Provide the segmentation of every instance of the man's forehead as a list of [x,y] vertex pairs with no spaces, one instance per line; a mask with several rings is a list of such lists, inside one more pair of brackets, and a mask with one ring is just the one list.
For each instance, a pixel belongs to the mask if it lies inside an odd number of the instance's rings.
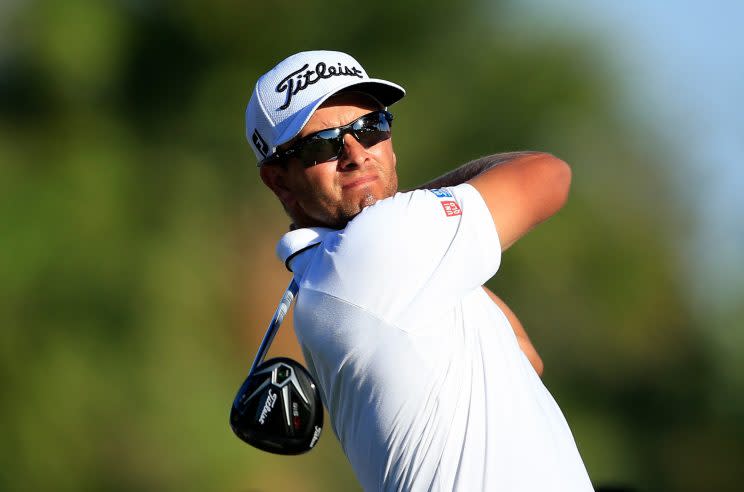
[[318,109],[332,105],[345,104],[356,104],[364,107],[369,106],[375,109],[382,109],[385,107],[373,96],[364,92],[353,90],[345,90],[333,95],[327,99],[324,103],[320,105]]
[[375,98],[367,94],[359,92],[344,92],[333,96],[326,101],[316,110],[298,135],[300,137],[328,128],[333,128],[347,124],[356,119],[360,116],[369,112],[385,108]]

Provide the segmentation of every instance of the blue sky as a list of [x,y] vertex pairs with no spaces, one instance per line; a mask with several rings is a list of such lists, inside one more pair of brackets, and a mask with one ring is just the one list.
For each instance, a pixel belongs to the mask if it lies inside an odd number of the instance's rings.
[[536,21],[548,31],[580,32],[607,50],[608,58],[623,78],[622,83],[628,110],[652,124],[664,142],[676,149],[674,156],[679,159],[678,190],[695,203],[698,226],[687,248],[689,263],[689,273],[697,286],[697,292],[716,307],[726,309],[744,300],[744,1],[694,2],[690,1],[632,0],[621,2],[594,0],[514,0],[509,11],[515,21]]

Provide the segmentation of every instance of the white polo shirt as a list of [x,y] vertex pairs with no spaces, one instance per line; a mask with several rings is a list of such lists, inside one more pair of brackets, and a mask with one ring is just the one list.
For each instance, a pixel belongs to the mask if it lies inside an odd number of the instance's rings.
[[468,183],[449,188],[399,193],[364,209],[344,230],[302,229],[285,234],[276,250],[294,274],[299,286],[294,317],[295,330],[311,373],[319,384],[335,432],[364,490],[424,490],[572,492],[593,490],[565,418],[519,346],[506,317],[481,287],[499,268],[501,248],[493,220],[480,194]]

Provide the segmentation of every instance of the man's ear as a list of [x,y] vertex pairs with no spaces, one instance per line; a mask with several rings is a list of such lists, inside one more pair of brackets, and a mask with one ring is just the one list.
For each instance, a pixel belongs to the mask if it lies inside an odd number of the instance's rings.
[[294,194],[287,184],[286,170],[279,166],[272,165],[260,167],[260,175],[263,182],[277,197],[281,201],[285,207],[291,206],[295,200]]

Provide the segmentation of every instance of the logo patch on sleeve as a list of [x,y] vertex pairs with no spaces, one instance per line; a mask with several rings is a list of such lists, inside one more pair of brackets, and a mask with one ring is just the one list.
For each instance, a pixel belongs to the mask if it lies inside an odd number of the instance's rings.
[[433,194],[439,198],[443,198],[448,197],[452,198],[453,196],[448,190],[441,188],[439,189],[430,189],[430,190]]
[[458,205],[455,201],[448,201],[444,200],[446,201],[441,201],[441,204],[447,217],[456,216],[461,215],[461,210]]

